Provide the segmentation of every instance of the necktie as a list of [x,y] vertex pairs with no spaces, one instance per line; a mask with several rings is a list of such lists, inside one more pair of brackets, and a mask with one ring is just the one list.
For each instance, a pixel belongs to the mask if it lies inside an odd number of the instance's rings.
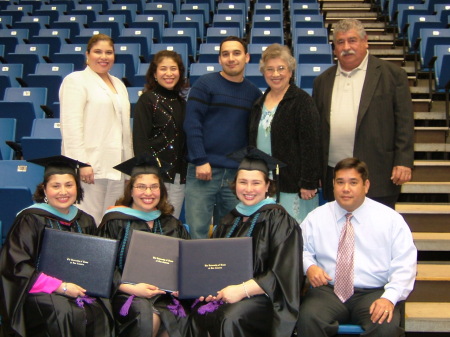
[[334,292],[342,302],[346,302],[354,293],[353,283],[354,275],[354,230],[350,220],[353,215],[350,213],[346,213],[346,221],[341,231],[338,248],[336,266]]

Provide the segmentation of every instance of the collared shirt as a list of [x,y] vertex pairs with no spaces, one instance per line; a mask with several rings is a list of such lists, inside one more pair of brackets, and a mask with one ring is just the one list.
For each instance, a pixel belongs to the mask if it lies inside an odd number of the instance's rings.
[[[375,288],[384,287],[385,291],[382,297],[391,301],[394,305],[400,300],[405,300],[413,288],[417,266],[417,250],[413,242],[411,231],[401,215],[395,211],[366,197],[364,203],[354,211],[351,221],[354,228],[355,238],[354,287],[361,288]],[[347,211],[340,207],[338,202],[334,201],[317,208],[308,215],[301,225],[304,244],[303,259],[304,273],[312,265],[316,265],[321,268],[333,279],[329,283],[334,285],[336,262],[340,232],[345,223],[345,215]]]
[[356,127],[358,113],[361,96],[367,70],[368,58],[369,53],[367,52],[366,56],[358,67],[349,72],[344,71],[341,67],[340,63],[338,63],[332,96],[330,118],[330,140],[328,166],[334,167],[342,158],[353,157],[353,152]]

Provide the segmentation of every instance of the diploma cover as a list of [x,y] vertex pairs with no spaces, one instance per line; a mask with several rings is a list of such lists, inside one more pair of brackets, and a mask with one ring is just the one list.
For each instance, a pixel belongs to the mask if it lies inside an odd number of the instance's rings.
[[205,239],[186,240],[140,231],[133,231],[122,276],[122,283],[146,283],[154,285],[163,290],[170,291],[179,291],[179,298],[197,298],[201,296],[214,295],[223,288],[229,285],[242,283],[253,277],[252,238]]
[[91,296],[109,298],[113,280],[113,275],[116,263],[119,241],[86,234],[70,232],[46,228],[42,242],[38,264],[38,270],[48,275],[59,279],[63,281],[76,284],[87,290],[86,293]]

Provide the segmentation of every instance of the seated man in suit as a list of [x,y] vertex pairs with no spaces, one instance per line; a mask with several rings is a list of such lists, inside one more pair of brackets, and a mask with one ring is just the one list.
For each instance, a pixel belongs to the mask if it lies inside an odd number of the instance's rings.
[[308,291],[300,308],[299,320],[297,330],[300,337],[311,337],[332,336],[337,333],[339,323],[360,324],[366,332],[365,336],[391,337],[404,335],[403,329],[399,326],[400,312],[397,303],[405,299],[413,289],[417,265],[417,251],[414,245],[410,229],[400,214],[384,205],[366,197],[370,185],[367,164],[355,158],[346,158],[336,164],[333,179],[335,200],[317,208],[308,215],[301,225],[304,243],[303,267],[306,274],[313,288]]

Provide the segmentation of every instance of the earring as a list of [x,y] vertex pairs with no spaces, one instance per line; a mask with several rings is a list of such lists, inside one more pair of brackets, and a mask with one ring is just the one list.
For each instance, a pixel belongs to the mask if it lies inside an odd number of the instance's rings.
[[155,76],[155,82],[158,82],[158,80]]
[[44,202],[48,204],[48,199],[46,195],[44,198]]

